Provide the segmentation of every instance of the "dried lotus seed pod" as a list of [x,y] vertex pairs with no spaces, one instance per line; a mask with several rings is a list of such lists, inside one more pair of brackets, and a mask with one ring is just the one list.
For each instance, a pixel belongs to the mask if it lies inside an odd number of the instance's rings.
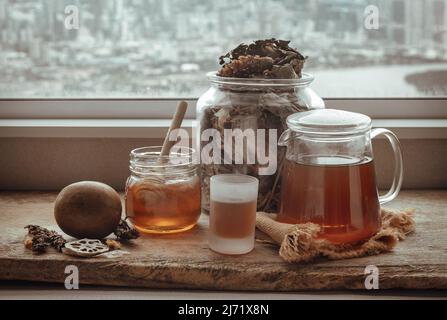
[[63,253],[68,255],[82,257],[92,257],[109,251],[109,247],[101,242],[100,240],[82,239],[65,244],[65,248],[63,249]]

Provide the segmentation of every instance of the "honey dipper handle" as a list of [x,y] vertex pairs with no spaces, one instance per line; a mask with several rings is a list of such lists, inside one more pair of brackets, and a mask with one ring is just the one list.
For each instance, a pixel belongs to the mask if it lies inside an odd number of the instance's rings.
[[185,101],[181,101],[178,105],[174,116],[171,122],[171,124],[164,141],[160,156],[162,157],[164,156],[168,156],[172,147],[176,143],[176,139],[170,139],[170,136],[172,131],[180,128],[184,119],[188,105]]

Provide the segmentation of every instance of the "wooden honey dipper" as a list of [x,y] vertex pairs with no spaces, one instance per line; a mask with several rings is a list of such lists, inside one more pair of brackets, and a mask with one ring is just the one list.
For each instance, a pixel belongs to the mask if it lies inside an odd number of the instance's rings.
[[170,127],[167,133],[161,150],[160,157],[158,163],[162,163],[164,158],[165,157],[170,155],[170,151],[176,142],[177,138],[176,136],[174,140],[171,136],[172,131],[179,129],[182,125],[182,123],[186,113],[188,105],[185,101],[181,101],[178,105],[175,113],[172,119]]

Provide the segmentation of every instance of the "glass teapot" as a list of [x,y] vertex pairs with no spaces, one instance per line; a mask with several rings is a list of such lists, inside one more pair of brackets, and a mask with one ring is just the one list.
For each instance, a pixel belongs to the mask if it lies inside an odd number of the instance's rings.
[[[400,144],[395,134],[385,128],[372,129],[370,117],[362,114],[332,109],[322,109],[290,115],[287,119],[288,128],[279,139],[279,146],[287,146],[286,160],[282,168],[281,202],[278,220],[287,223],[303,223],[312,222],[321,225],[321,236],[334,243],[351,243],[367,239],[377,232],[380,227],[380,206],[394,199],[400,190],[403,179],[403,162]],[[383,134],[390,142],[394,152],[395,168],[393,183],[390,190],[383,196],[378,196],[371,139]]]

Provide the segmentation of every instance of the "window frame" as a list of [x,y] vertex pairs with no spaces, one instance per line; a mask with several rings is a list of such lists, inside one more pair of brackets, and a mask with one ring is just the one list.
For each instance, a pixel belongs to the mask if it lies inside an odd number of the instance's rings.
[[[197,98],[140,99],[127,99],[0,99],[0,119],[170,119],[179,100],[184,100],[190,104],[185,119],[194,119],[196,115],[195,109]],[[326,108],[333,108],[362,113],[367,115],[374,119],[447,119],[447,98],[325,98]]]
[[[0,100],[0,138],[146,138],[163,139],[170,124],[170,120],[179,100],[185,100],[190,104],[183,126],[194,134],[197,99],[176,99],[169,99],[24,99]],[[348,98],[344,99],[325,99],[327,108],[334,108],[363,113],[369,115],[373,120],[373,127],[384,127],[393,131],[401,139],[447,139],[447,99],[440,98],[422,99],[367,99]]]

